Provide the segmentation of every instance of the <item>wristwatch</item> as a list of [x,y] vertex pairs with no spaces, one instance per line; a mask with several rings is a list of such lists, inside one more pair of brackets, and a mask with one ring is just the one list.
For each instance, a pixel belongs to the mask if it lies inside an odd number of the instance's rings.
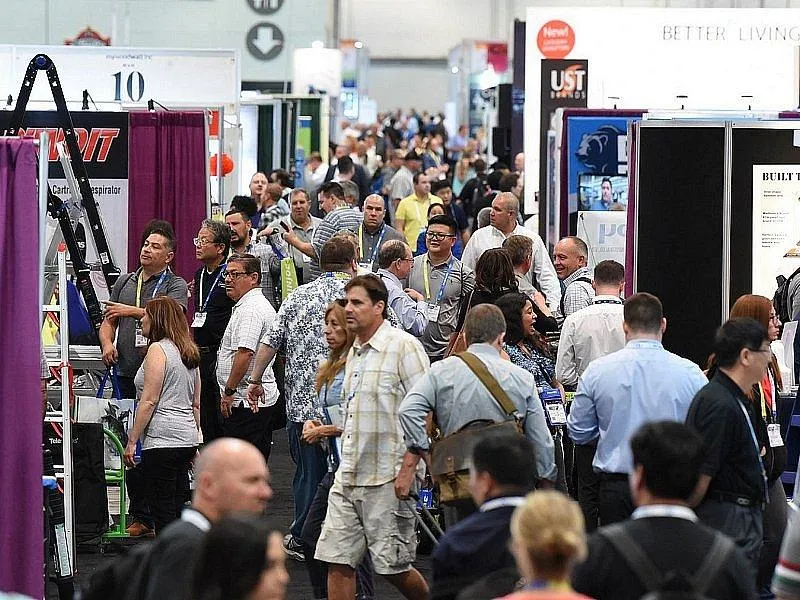
[[224,390],[224,395],[227,396],[234,396],[236,392],[236,388],[225,387]]

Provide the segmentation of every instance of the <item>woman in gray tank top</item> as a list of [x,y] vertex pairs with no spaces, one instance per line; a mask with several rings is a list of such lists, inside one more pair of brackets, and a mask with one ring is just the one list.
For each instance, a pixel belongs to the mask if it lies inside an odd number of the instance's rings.
[[142,334],[149,339],[147,354],[135,377],[138,401],[134,422],[123,457],[126,464],[133,467],[137,442],[141,442],[141,463],[145,484],[146,496],[154,521],[156,534],[180,515],[183,505],[189,498],[188,472],[198,444],[200,385],[198,367],[200,358],[199,350],[190,337],[188,325],[181,306],[171,297],[161,296],[147,302],[141,324]]

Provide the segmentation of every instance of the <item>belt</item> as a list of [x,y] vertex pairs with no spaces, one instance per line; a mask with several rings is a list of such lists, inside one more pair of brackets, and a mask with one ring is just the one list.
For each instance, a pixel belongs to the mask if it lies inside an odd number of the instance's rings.
[[213,346],[199,346],[199,348],[200,352],[204,354],[209,353],[216,353],[219,349],[219,345],[215,345]]
[[720,491],[709,490],[706,495],[706,499],[710,499],[724,502],[728,502],[745,507],[757,506],[761,503],[759,500],[755,500],[749,497],[739,495],[732,493]]
[[629,475],[625,473],[599,472],[597,474],[602,481],[628,481]]

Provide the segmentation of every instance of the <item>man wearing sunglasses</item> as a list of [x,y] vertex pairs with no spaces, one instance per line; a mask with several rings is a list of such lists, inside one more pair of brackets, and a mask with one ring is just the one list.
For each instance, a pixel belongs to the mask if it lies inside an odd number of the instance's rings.
[[451,332],[455,331],[462,302],[467,302],[475,284],[474,272],[453,256],[452,249],[456,239],[457,225],[451,217],[446,215],[437,215],[430,219],[426,233],[426,241],[428,252],[415,258],[408,280],[408,287],[422,295],[424,301],[428,324],[420,339],[431,362],[443,359]]

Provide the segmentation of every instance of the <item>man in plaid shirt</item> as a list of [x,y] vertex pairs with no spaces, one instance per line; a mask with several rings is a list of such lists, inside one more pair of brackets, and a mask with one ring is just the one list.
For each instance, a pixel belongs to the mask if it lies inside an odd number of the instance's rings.
[[328,587],[330,598],[351,598],[355,596],[355,569],[367,550],[371,555],[376,573],[385,576],[407,599],[427,598],[428,590],[425,580],[412,565],[416,550],[414,507],[407,499],[408,489],[414,483],[398,477],[405,462],[416,464],[416,457],[406,450],[398,415],[399,406],[405,395],[429,368],[429,361],[421,344],[411,335],[393,327],[386,321],[388,293],[382,281],[371,275],[354,277],[345,287],[346,299],[347,328],[355,333],[356,339],[348,355],[344,381],[343,432],[341,438],[341,461],[329,497],[328,511],[314,558],[329,563]]

